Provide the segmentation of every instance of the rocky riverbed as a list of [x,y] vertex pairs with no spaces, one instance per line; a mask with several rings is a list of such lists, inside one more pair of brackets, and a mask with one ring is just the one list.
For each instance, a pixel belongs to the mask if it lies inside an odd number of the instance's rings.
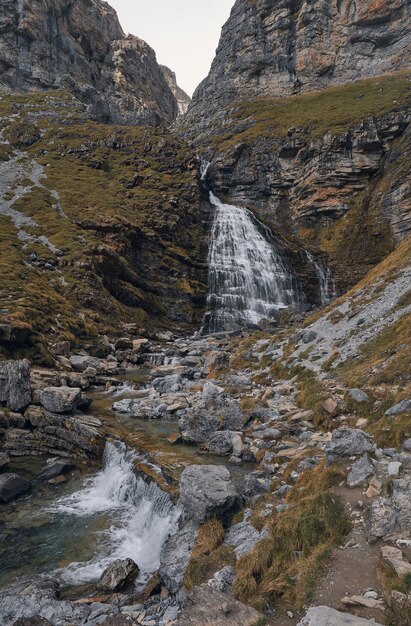
[[[2,447],[0,489],[3,542],[12,544],[18,566],[2,578],[4,586],[0,594],[0,616],[6,626],[34,623],[20,620],[38,616],[38,625],[99,624],[140,624],[147,626],[206,624],[213,614],[213,624],[260,624],[262,609],[270,624],[346,624],[348,610],[354,613],[352,624],[384,622],[386,613],[409,600],[403,591],[393,590],[390,596],[375,574],[380,562],[398,580],[410,573],[411,440],[405,438],[398,447],[380,447],[355,409],[368,401],[370,391],[357,388],[337,390],[332,379],[326,380],[329,396],[323,399],[320,422],[316,409],[305,409],[301,402],[301,377],[295,359],[304,367],[305,347],[316,338],[310,330],[294,334],[295,320],[289,330],[268,328],[258,333],[182,338],[166,333],[148,338],[106,338],[107,356],[100,358],[81,352],[73,353],[67,343],[55,346],[57,369],[33,368],[28,361],[3,361],[0,372]],[[311,608],[305,617],[291,595],[281,611],[268,598],[257,606],[240,588],[244,567],[265,548],[269,553],[282,522],[294,514],[298,526],[307,487],[335,500],[345,520],[341,535],[323,540],[334,554],[328,575],[339,580],[340,599],[320,584],[317,601],[336,608]],[[59,560],[47,557],[48,567],[22,562],[31,540],[56,543]],[[368,565],[360,578],[341,573],[346,554],[352,563],[366,555]],[[59,534],[71,527],[78,534],[77,555],[69,552]],[[293,361],[288,377],[274,376],[270,364],[279,364],[289,352]],[[305,555],[297,534],[292,556],[303,585],[304,570],[298,570]],[[387,416],[407,413],[409,407],[406,400],[387,409]],[[352,404],[344,411],[341,399],[346,392]],[[31,526],[26,522],[30,511],[40,513]],[[315,480],[327,475],[326,488]],[[294,354],[286,347],[292,338]],[[38,468],[28,474],[24,467]]]

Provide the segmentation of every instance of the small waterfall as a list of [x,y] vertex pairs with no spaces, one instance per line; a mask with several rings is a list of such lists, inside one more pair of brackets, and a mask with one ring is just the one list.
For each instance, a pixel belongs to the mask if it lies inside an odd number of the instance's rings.
[[159,566],[161,549],[168,536],[176,529],[180,511],[172,502],[169,496],[154,483],[145,481],[136,475],[134,465],[136,455],[128,450],[121,442],[109,443],[105,447],[103,469],[96,475],[79,491],[69,496],[61,498],[53,507],[52,512],[59,515],[71,515],[84,518],[84,524],[92,516],[109,516],[111,524],[107,530],[99,532],[98,549],[96,556],[90,561],[73,563],[59,572],[65,582],[72,584],[80,584],[97,580],[105,568],[116,559],[132,558],[141,569],[139,584],[144,583]]
[[323,263],[319,263],[310,252],[305,252],[309,263],[314,267],[317,274],[319,285],[320,290],[321,306],[324,306],[329,303],[332,299],[336,297],[336,293],[335,284],[332,278],[331,272],[329,268]]
[[[286,268],[281,258],[270,241],[273,237],[269,229],[260,224],[253,214],[246,208],[224,204],[210,191],[210,202],[215,207],[215,211],[211,234],[211,243],[209,255],[209,292],[207,302],[207,309],[202,330],[203,334],[258,324],[261,320],[275,318],[280,310],[300,305],[302,297],[297,282],[291,271]],[[201,178],[205,180],[209,164],[203,162],[201,168]]]

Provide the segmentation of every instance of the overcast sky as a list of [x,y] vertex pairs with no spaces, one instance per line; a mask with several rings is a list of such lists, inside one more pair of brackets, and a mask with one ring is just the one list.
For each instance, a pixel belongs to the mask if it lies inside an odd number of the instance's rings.
[[194,90],[208,73],[219,39],[222,26],[229,16],[234,0],[107,0],[117,10],[122,26],[126,33],[137,35],[151,45],[155,50],[160,63],[168,66],[176,72],[179,85],[191,96]]

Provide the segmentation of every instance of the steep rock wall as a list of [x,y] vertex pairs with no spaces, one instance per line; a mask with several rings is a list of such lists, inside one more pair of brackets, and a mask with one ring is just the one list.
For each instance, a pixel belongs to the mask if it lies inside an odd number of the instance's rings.
[[91,107],[92,115],[101,121],[108,121],[121,124],[170,124],[177,116],[178,110],[177,101],[172,93],[156,60],[155,52],[144,41],[132,36],[125,37],[114,9],[101,0],[3,0],[0,13],[0,93],[42,91],[59,88],[69,89],[74,95]]

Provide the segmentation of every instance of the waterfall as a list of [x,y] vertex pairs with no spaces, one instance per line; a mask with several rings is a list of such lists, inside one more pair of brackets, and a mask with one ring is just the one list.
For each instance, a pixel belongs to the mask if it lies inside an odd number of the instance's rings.
[[[280,310],[296,306],[301,303],[300,291],[296,280],[291,271],[286,268],[279,253],[275,249],[273,237],[269,229],[263,226],[248,209],[223,203],[210,191],[210,202],[215,208],[214,218],[211,233],[211,242],[209,254],[209,291],[207,301],[207,307],[202,332],[210,333],[258,324],[261,320],[275,318]],[[209,164],[203,162],[201,168],[201,179],[205,180]]]
[[87,562],[75,562],[59,572],[64,581],[71,584],[79,584],[97,580],[105,568],[116,559],[132,558],[140,568],[139,582],[143,583],[159,568],[161,548],[168,536],[176,529],[180,511],[172,502],[170,497],[153,482],[147,482],[135,474],[135,466],[136,454],[128,450],[124,444],[107,442],[105,450],[102,470],[87,482],[83,488],[71,495],[59,499],[51,511],[57,515],[70,515],[84,518],[84,524],[91,516],[109,516],[110,524],[108,530],[104,530],[99,533],[97,555]]
[[333,281],[330,269],[323,263],[319,263],[310,252],[305,252],[309,263],[314,266],[318,279],[320,291],[321,305],[322,307],[329,303],[332,299],[336,297],[335,283]]

